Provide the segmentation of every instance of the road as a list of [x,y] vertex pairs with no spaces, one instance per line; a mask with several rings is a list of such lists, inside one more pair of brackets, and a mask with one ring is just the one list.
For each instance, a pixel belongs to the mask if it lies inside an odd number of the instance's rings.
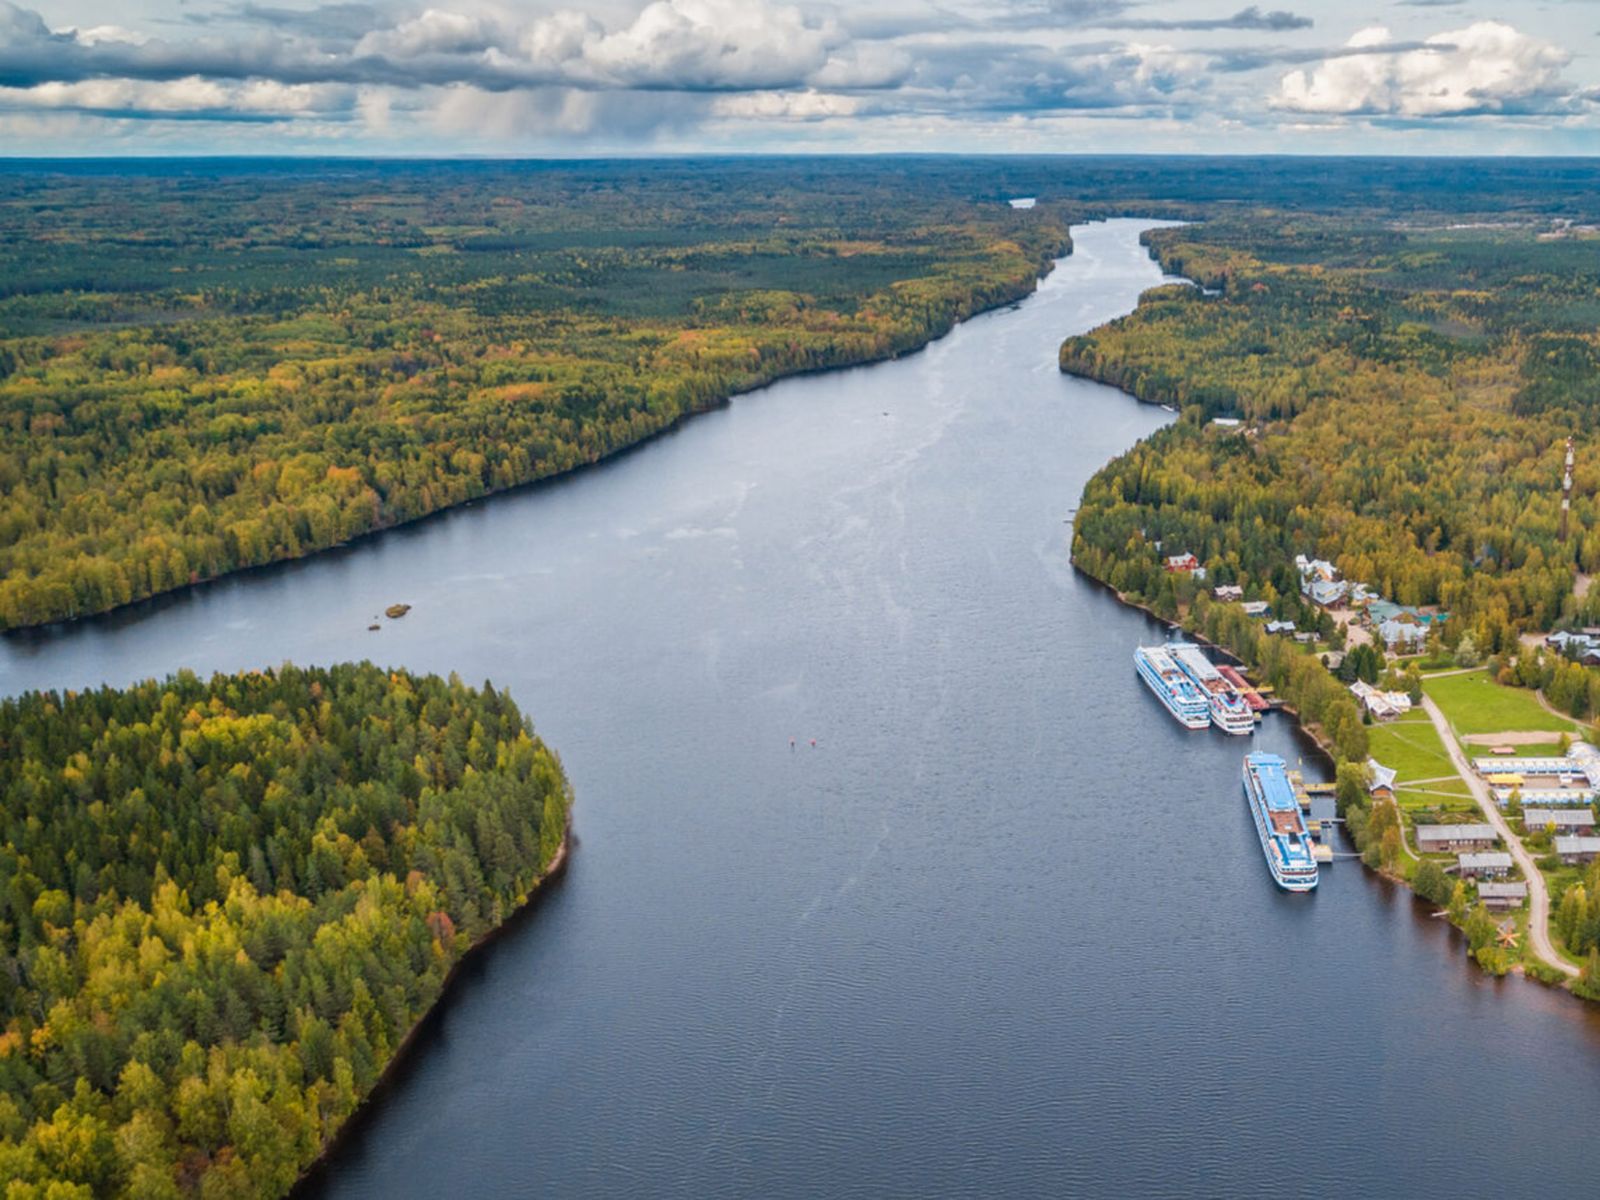
[[1534,951],[1542,960],[1569,976],[1577,977],[1579,969],[1559,955],[1550,940],[1548,926],[1550,907],[1549,893],[1542,875],[1533,859],[1513,832],[1484,781],[1477,774],[1462,750],[1446,718],[1431,697],[1424,696],[1423,707],[1432,721],[1458,773],[1465,782],[1486,818],[1506,844],[1528,883],[1530,902],[1529,934]]

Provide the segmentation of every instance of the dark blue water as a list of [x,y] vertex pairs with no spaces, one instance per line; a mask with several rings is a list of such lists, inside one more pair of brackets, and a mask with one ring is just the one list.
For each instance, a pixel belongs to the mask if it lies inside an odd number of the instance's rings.
[[[1129,654],[1155,627],[1070,571],[1065,519],[1094,469],[1168,418],[1114,391],[1057,374],[1058,341],[1128,310],[1160,273],[1136,243],[1137,222],[1080,228],[1076,252],[1019,308],[982,317],[902,362],[777,384],[595,471],[455,513],[307,563],[260,572],[112,618],[0,646],[4,690],[128,680],[186,665],[205,670],[363,657],[507,685],[561,753],[576,789],[579,844],[566,880],[469,973],[398,1078],[317,1184],[327,1197],[1002,1195],[1594,1195],[1588,1142],[1600,1089],[1600,1023],[1571,998],[1469,970],[1457,937],[1349,861],[1334,865],[1313,897],[1289,897],[1272,887],[1240,794],[1241,740],[1180,730],[1136,680]],[[1295,758],[1304,753],[1286,722],[1273,717],[1254,741]],[[415,610],[370,635],[369,618],[398,599]]]

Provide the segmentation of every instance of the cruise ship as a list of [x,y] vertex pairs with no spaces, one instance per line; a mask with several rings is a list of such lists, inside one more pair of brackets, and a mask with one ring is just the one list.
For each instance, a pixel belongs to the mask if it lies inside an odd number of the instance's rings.
[[1133,655],[1137,672],[1151,690],[1180,724],[1190,729],[1205,729],[1212,719],[1206,698],[1173,659],[1168,646],[1138,647]]
[[1244,757],[1243,786],[1262,849],[1274,879],[1281,888],[1290,891],[1310,891],[1318,885],[1318,869],[1309,835],[1283,759],[1271,753],[1253,752]]
[[1166,648],[1171,658],[1196,687],[1208,705],[1211,722],[1228,734],[1245,735],[1255,731],[1255,714],[1235,687],[1226,679],[1198,645],[1190,643],[1170,643]]

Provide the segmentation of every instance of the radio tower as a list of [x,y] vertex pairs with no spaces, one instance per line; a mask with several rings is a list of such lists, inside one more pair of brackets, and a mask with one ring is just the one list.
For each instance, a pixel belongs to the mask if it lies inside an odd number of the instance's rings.
[[1574,449],[1573,437],[1569,436],[1566,442],[1566,448],[1560,520],[1559,539],[1563,544],[1568,540],[1570,506],[1573,483]]

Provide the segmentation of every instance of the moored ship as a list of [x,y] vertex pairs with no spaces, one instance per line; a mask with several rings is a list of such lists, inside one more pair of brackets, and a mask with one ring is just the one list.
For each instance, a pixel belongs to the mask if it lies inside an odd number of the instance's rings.
[[1151,690],[1180,724],[1191,729],[1205,729],[1212,719],[1207,699],[1173,659],[1168,646],[1137,647],[1134,657],[1137,672]]
[[1274,753],[1254,752],[1244,757],[1243,786],[1262,849],[1274,879],[1280,887],[1290,891],[1309,891],[1317,886],[1319,873],[1312,843],[1283,759]]
[[1242,735],[1254,733],[1255,715],[1238,690],[1222,674],[1198,645],[1191,643],[1171,643],[1166,647],[1171,658],[1190,679],[1206,701],[1212,723],[1229,734]]

